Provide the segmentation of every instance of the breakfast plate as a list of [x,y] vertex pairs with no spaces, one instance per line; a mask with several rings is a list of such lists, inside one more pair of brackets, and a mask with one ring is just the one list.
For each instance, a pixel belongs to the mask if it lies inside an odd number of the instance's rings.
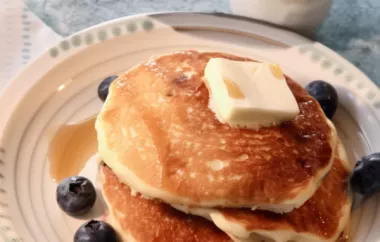
[[[333,121],[344,144],[350,161],[354,163],[365,155],[380,150],[380,142],[377,132],[380,127],[380,92],[375,84],[351,64],[327,47],[286,30],[250,19],[226,14],[196,13],[178,12],[180,13],[159,13],[132,16],[111,21],[82,31],[63,40],[26,67],[8,86],[0,97],[2,114],[0,122],[1,139],[0,152],[0,238],[7,242],[60,241],[71,241],[76,230],[84,221],[94,217],[101,217],[104,212],[104,207],[100,198],[97,202],[97,210],[82,219],[74,219],[64,214],[57,205],[55,195],[56,183],[50,174],[50,162],[48,158],[48,150],[52,135],[58,127],[64,124],[79,122],[98,113],[103,104],[96,94],[99,83],[108,76],[116,75],[153,56],[181,50],[218,51],[252,58],[258,60],[278,63],[283,68],[285,73],[304,86],[312,80],[324,80],[334,85],[338,92],[340,105]],[[351,226],[352,241],[380,241],[380,213],[378,195],[368,198],[357,197],[353,208]],[[95,180],[96,162],[91,162],[79,173]]]

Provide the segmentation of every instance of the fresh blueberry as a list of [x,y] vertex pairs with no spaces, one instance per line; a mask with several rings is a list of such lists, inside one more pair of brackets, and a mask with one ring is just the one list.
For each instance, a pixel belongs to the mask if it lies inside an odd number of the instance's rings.
[[337,92],[334,87],[330,84],[326,82],[319,80],[309,83],[306,87],[306,89],[309,93],[312,96],[318,101],[324,112],[326,116],[330,119],[333,117],[336,111],[338,104],[338,96]]
[[65,179],[61,181],[57,188],[56,193],[56,197],[58,204],[63,211],[70,215],[75,216],[82,215],[89,211],[93,206],[96,200],[96,191],[92,183],[86,178],[78,176],[74,176]]
[[103,101],[105,101],[108,95],[109,91],[109,87],[114,80],[118,78],[118,76],[109,76],[102,81],[98,87],[98,94],[99,98]]
[[350,181],[351,186],[353,191],[365,195],[370,195],[375,193],[380,192],[380,153],[374,153],[365,157],[364,157],[357,163]]
[[117,235],[114,229],[108,224],[104,222],[100,221],[90,220],[92,221],[87,222],[80,227],[76,232],[74,236],[74,242],[119,242],[118,236]]

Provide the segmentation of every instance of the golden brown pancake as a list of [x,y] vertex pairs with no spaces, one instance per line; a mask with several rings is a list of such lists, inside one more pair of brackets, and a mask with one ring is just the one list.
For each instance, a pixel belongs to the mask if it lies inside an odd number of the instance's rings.
[[[319,242],[326,241],[335,242],[346,226],[350,215],[351,205],[351,200],[347,190],[348,187],[347,180],[351,170],[341,143],[334,162],[333,167],[316,192],[304,205],[288,213],[284,214],[273,213],[268,211],[254,211],[247,209],[232,209],[228,208],[220,209],[208,209],[208,212],[191,208],[187,212],[204,216],[212,220],[221,229],[232,236],[236,241],[253,242],[259,241],[266,242],[270,241],[283,242],[301,242],[305,241],[310,242]],[[178,207],[180,209],[184,211],[187,209]]]
[[318,103],[299,85],[287,77],[287,82],[299,105],[300,113],[294,120],[270,127],[261,128],[256,130],[231,127],[218,121],[213,112],[208,108],[209,100],[209,93],[204,81],[204,68],[210,58],[219,57],[243,61],[250,61],[248,59],[220,53],[200,53],[193,51],[185,51],[154,58],[130,70],[120,77],[111,85],[109,95],[99,115],[96,123],[99,145],[99,153],[107,165],[112,168],[120,180],[145,196],[158,198],[167,203],[211,207],[215,206],[260,208],[280,212],[287,212],[302,205],[315,191],[320,181],[331,168],[336,140],[336,133],[334,128],[325,116]]
[[110,168],[102,165],[101,170],[103,178],[103,193],[108,205],[109,209],[110,222],[116,229],[125,242],[149,242],[158,241],[199,242],[226,242],[231,240],[227,235],[216,227],[212,222],[200,217],[185,214],[176,210],[169,205],[163,203],[156,200],[149,200],[142,198],[140,194],[132,195],[130,188],[120,182]]

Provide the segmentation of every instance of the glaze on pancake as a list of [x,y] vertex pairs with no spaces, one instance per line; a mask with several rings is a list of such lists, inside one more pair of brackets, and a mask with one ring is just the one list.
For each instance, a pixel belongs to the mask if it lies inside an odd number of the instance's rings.
[[347,159],[341,143],[340,145],[334,163],[333,167],[316,192],[305,204],[289,213],[283,214],[278,214],[266,211],[253,211],[246,209],[186,209],[183,207],[177,207],[178,209],[203,216],[214,221],[215,224],[237,241],[252,242],[286,242],[290,241],[295,242],[320,242],[324,241],[335,242],[346,226],[350,216],[351,204],[351,200],[347,190],[347,179],[352,170]]
[[186,51],[158,57],[134,68],[118,78],[111,86],[109,95],[96,122],[100,155],[108,166],[115,172],[119,179],[135,190],[149,197],[159,198],[167,203],[200,206],[252,207],[280,212],[287,212],[302,205],[315,191],[320,181],[331,168],[336,140],[336,133],[334,127],[326,118],[318,103],[301,87],[288,77],[287,82],[300,107],[300,113],[294,120],[275,126],[255,130],[231,127],[218,121],[213,113],[208,107],[209,93],[204,83],[203,73],[208,60],[213,57],[220,57],[236,60],[249,61],[246,59],[220,53],[200,53],[193,51]]
[[138,195],[133,196],[130,189],[119,181],[110,168],[102,165],[101,169],[103,181],[103,193],[108,205],[109,209],[110,222],[125,242],[142,242],[165,241],[192,242],[228,242],[232,240],[211,222],[203,218],[185,214],[176,210],[169,205],[160,202],[155,200],[147,200]]

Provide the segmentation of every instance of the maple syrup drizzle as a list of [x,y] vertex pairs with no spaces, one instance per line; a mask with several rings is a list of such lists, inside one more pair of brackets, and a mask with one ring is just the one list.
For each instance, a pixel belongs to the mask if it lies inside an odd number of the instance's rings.
[[67,177],[77,175],[82,170],[86,163],[97,151],[97,136],[95,128],[95,124],[96,116],[95,116],[78,123],[60,126],[51,140],[48,151],[48,155],[50,162],[50,174],[53,179],[58,182]]

